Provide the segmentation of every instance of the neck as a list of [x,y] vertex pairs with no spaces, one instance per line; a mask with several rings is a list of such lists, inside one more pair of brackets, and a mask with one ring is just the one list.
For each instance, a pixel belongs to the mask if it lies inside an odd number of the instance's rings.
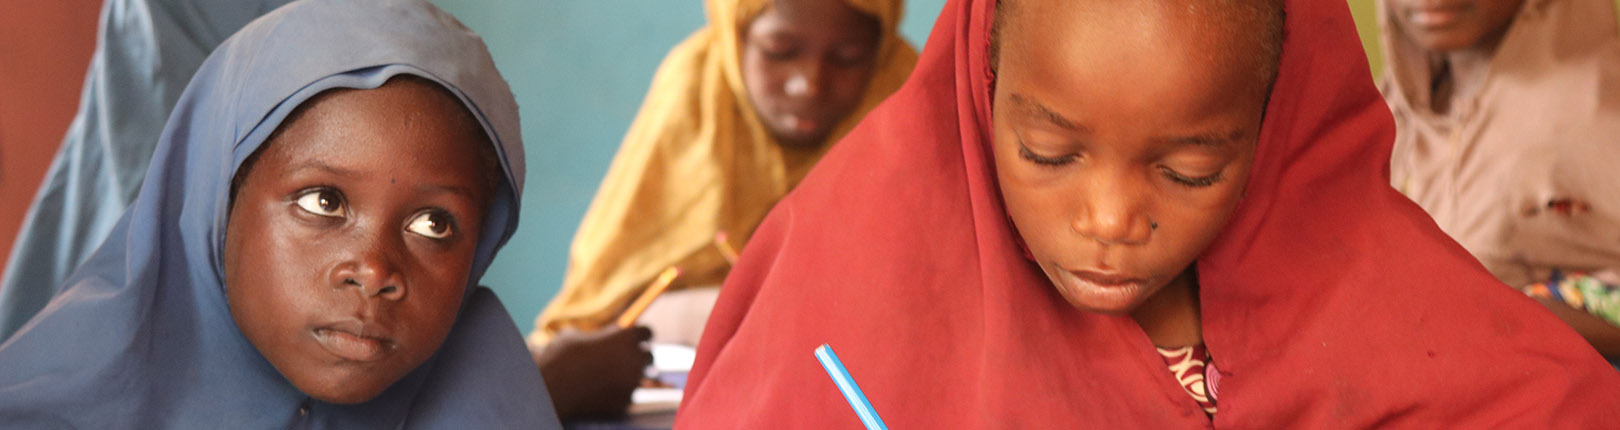
[[1148,336],[1154,345],[1161,347],[1180,347],[1201,344],[1203,340],[1201,326],[1201,315],[1196,276],[1193,269],[1188,269],[1164,287],[1131,313],[1131,317],[1137,322]]
[[1495,37],[1469,48],[1434,54],[1430,59],[1432,74],[1430,104],[1433,111],[1437,113],[1448,113],[1456,101],[1472,98],[1483,86],[1492,59],[1500,42],[1500,34]]

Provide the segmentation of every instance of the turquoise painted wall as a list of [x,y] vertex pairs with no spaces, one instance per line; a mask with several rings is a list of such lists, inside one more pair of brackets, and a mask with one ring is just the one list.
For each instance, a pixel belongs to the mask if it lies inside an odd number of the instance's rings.
[[[564,274],[569,243],[649,85],[654,71],[668,50],[705,23],[702,0],[432,0],[484,37],[498,67],[510,84],[520,106],[528,170],[519,230],[491,267],[482,282],[496,290],[522,331],[532,330],[533,319],[558,289]],[[902,27],[902,34],[920,47],[945,0],[911,0]]]

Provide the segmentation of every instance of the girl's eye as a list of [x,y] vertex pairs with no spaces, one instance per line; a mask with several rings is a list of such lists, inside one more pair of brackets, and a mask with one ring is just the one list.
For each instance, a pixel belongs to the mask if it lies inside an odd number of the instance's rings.
[[434,210],[420,213],[411,219],[408,223],[406,229],[411,232],[427,237],[435,239],[444,239],[450,237],[453,233],[452,225],[453,221],[449,215],[441,211]]
[[788,60],[794,57],[796,53],[792,50],[786,49],[774,49],[766,48],[761,51],[767,60],[778,61]]
[[344,213],[344,204],[341,194],[332,189],[321,188],[308,191],[298,197],[295,202],[302,210],[322,217],[342,217]]
[[1020,141],[1019,144],[1019,152],[1021,157],[1029,161],[1039,165],[1052,167],[1065,165],[1071,162],[1075,159],[1075,155],[1071,154],[1055,157],[1049,157],[1036,154]]
[[872,60],[872,51],[862,48],[860,49],[847,49],[835,52],[833,56],[833,63],[839,66],[846,67],[854,67],[863,65]]
[[1197,177],[1190,177],[1163,166],[1162,170],[1166,177],[1174,182],[1184,186],[1195,188],[1201,188],[1210,186],[1220,182],[1223,178],[1223,173],[1218,171],[1215,173],[1207,176]]

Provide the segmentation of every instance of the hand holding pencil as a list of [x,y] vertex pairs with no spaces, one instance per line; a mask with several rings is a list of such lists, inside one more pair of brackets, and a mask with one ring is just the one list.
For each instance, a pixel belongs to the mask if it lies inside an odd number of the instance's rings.
[[621,315],[617,321],[617,325],[624,328],[632,327],[640,316],[655,299],[666,290],[681,273],[681,269],[673,266],[664,270],[648,287]]

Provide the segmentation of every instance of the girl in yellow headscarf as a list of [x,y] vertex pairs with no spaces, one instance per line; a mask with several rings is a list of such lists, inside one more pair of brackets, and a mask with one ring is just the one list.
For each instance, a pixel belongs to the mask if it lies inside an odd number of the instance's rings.
[[[707,0],[708,25],[674,48],[658,69],[645,102],[632,125],[574,239],[563,288],[538,318],[529,340],[563,415],[570,415],[568,401],[622,407],[623,402],[582,400],[583,396],[625,400],[645,363],[642,354],[622,354],[650,335],[643,330],[604,329],[664,270],[678,266],[682,274],[671,288],[720,285],[730,267],[714,239],[723,232],[732,246],[742,246],[772,205],[794,187],[820,157],[862,117],[903,83],[917,60],[915,51],[896,31],[902,12],[902,0]],[[604,382],[604,373],[625,374],[630,384]]]

